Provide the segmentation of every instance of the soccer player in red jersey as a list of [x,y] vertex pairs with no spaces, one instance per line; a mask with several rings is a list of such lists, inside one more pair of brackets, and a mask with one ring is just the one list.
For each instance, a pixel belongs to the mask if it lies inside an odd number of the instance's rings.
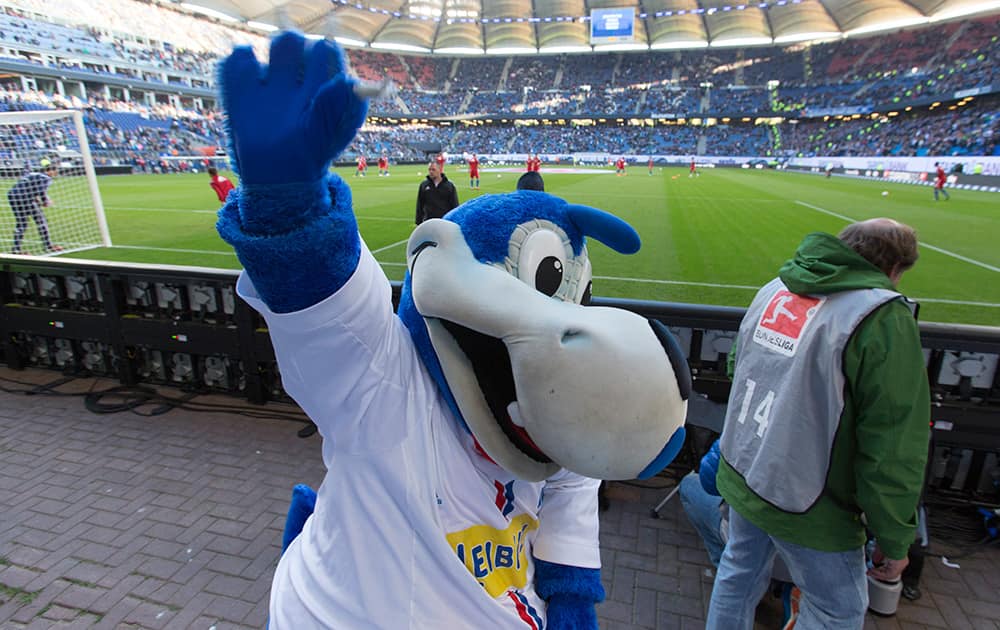
[[944,188],[947,179],[946,174],[943,168],[939,163],[935,162],[934,164],[936,171],[936,176],[934,186],[934,197],[935,201],[939,201],[939,194],[943,194],[946,200],[950,200],[950,195]]
[[625,170],[626,166],[626,162],[624,157],[619,157],[615,164],[616,168],[616,176],[622,176],[626,175]]
[[225,202],[230,191],[234,189],[234,186],[230,180],[223,176],[219,175],[217,169],[214,167],[209,167],[207,171],[210,176],[210,186],[215,191],[220,202]]
[[387,156],[383,153],[378,160],[378,170],[379,168],[378,176],[388,176],[389,172],[389,165]]
[[468,161],[470,184],[470,188],[475,189],[479,189],[480,185],[479,162],[476,154],[474,152]]

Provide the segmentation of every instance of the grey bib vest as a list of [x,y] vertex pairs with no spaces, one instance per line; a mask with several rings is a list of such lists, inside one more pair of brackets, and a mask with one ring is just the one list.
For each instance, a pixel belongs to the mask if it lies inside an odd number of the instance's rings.
[[759,290],[741,323],[736,368],[721,443],[721,453],[728,464],[743,477],[749,488],[763,500],[790,513],[806,513],[821,496],[825,487],[831,452],[844,405],[843,351],[855,330],[871,312],[901,295],[885,289],[859,289],[815,297],[792,294],[778,278]]

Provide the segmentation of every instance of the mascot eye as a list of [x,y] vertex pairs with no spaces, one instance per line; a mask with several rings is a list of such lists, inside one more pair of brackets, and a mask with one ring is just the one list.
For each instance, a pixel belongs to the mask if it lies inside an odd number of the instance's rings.
[[553,256],[548,256],[542,260],[536,271],[534,285],[536,289],[547,296],[551,296],[555,294],[561,284],[564,271],[562,261]]
[[522,281],[548,296],[554,296],[562,286],[564,274],[567,272],[566,261],[570,254],[559,235],[549,229],[540,229],[532,232],[522,241],[516,267],[516,275]]

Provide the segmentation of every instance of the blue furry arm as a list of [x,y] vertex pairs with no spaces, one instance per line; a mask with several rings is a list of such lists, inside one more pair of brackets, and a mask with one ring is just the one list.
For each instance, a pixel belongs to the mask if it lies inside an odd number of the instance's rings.
[[219,213],[217,228],[221,237],[232,246],[260,296],[272,311],[280,313],[300,310],[320,302],[343,286],[357,267],[361,247],[356,220],[353,214],[350,189],[338,175],[331,174],[315,185],[242,186],[231,193]]
[[535,588],[540,597],[547,601],[547,629],[552,630],[576,630],[597,629],[598,625],[595,604],[604,600],[605,594],[600,575],[600,569],[583,568],[548,562],[535,558]]

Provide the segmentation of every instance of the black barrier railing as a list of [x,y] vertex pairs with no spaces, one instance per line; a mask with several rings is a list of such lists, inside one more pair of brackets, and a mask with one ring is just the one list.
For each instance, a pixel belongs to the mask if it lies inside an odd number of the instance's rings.
[[[235,294],[237,271],[0,255],[0,334],[3,363],[14,370],[29,367],[57,370],[69,375],[95,375],[115,378],[125,385],[160,384],[194,391],[227,393],[261,404],[271,400],[290,402],[283,389],[265,321]],[[924,322],[919,325],[932,392],[935,447],[929,483],[949,492],[976,492],[1000,503],[1000,328]],[[730,386],[725,363],[745,308],[607,298],[594,298],[593,305],[623,308],[669,325],[686,354],[698,395],[721,404],[727,400]],[[393,300],[398,300],[400,283],[393,283]]]

